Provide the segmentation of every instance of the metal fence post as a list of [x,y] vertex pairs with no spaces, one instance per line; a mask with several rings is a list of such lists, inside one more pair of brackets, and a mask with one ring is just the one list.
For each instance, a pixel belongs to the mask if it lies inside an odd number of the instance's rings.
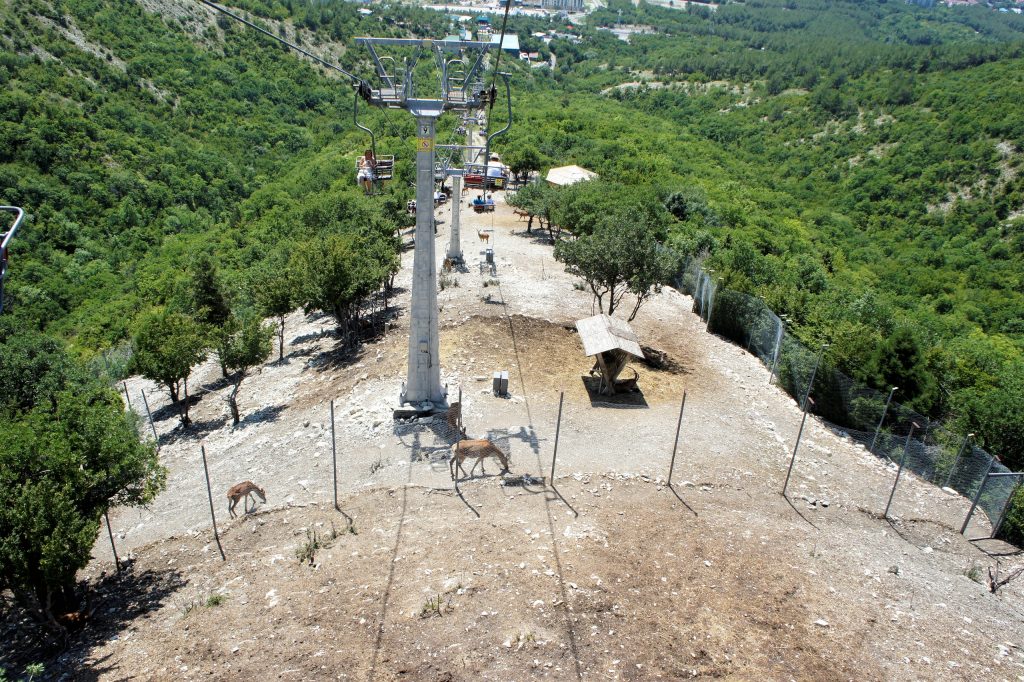
[[944,485],[944,487],[949,487],[952,477],[961,458],[966,449],[969,442],[976,434],[970,433],[964,437],[962,444],[955,458]]
[[122,382],[123,389],[128,407],[129,410],[132,410],[132,407],[126,381]]
[[777,342],[770,373],[769,385],[772,385],[775,379],[775,375],[781,354],[782,345],[785,333],[785,324],[783,319],[780,315],[779,320],[779,332]]
[[[708,309],[706,327],[706,331],[710,333],[710,324],[712,317],[718,286],[711,277],[712,271],[709,270],[709,292]],[[723,280],[719,277],[719,284]]]
[[1017,476],[1017,480],[1006,500],[1004,504],[997,523],[993,528],[991,537],[995,538],[1004,521],[1011,502],[1016,495],[1021,483],[1021,478]]
[[796,456],[804,428],[807,416],[806,403],[802,417],[790,463],[782,492],[784,497],[786,494],[788,485],[795,462]]
[[140,389],[140,391],[143,401],[144,406],[156,444],[157,450],[159,453],[159,437],[155,428],[155,424],[152,416],[144,390],[145,389]]
[[900,479],[903,470],[914,428],[918,426],[916,422],[912,422],[910,428],[905,444],[899,467],[897,473],[883,516],[884,518],[888,518],[888,515],[894,495]]
[[811,373],[808,385],[801,407],[806,410],[806,405],[811,393],[817,370],[820,364],[824,352],[829,346],[829,344],[822,344],[819,351],[816,361]]
[[988,481],[990,473],[997,461],[996,457],[992,457],[978,490],[972,502],[972,505],[967,515],[960,531],[962,535],[965,533],[967,527],[980,500],[983,491]]
[[671,486],[674,464],[677,452],[677,449],[685,405],[687,393],[686,388],[684,391],[677,424],[677,429],[675,433],[675,438],[672,453],[669,472],[667,482],[669,486]]
[[116,568],[118,574],[122,573],[117,552],[113,537],[107,509],[104,512],[104,517],[106,524]]
[[333,498],[335,509],[339,509],[337,493],[337,473],[336,450],[335,425],[334,408],[334,400],[330,400],[330,415],[331,431],[332,453],[333,487]]
[[205,478],[208,495],[214,534],[217,546],[223,561],[227,560],[220,542],[214,511],[212,496],[207,463],[205,452],[205,445],[201,444],[201,452]]
[[554,486],[555,467],[559,442],[560,428],[564,396],[564,390],[560,394],[558,414],[556,425],[556,432],[553,452],[550,476],[552,486]]
[[803,413],[796,441],[784,485],[782,493],[785,497],[795,460],[807,417],[809,403],[814,403],[810,396],[816,372],[824,352],[829,346],[829,344],[822,344],[810,377],[807,389],[803,400],[801,406]]
[[870,453],[874,454],[874,448],[881,428],[884,422],[891,401],[895,392],[899,387],[892,387],[885,404],[882,415],[877,426],[869,451]]

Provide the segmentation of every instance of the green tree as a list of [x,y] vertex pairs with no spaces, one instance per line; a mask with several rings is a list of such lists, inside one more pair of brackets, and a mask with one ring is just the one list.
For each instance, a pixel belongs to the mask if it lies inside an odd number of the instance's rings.
[[351,340],[359,319],[361,303],[383,282],[384,272],[380,264],[363,247],[362,239],[352,234],[331,234],[299,245],[292,255],[291,266],[300,285],[298,291],[298,301],[304,308],[323,310],[333,316],[340,332],[347,342]]
[[149,503],[164,486],[166,471],[159,465],[154,445],[140,442],[137,418],[126,412],[119,394],[91,377],[52,342],[37,334],[25,334],[0,340],[0,368],[21,387],[16,396],[6,392],[0,398],[0,586],[12,593],[19,604],[57,635],[64,631],[54,616],[79,610],[80,599],[75,590],[75,574],[89,562],[102,517],[111,504],[136,505]]
[[870,360],[870,366],[873,373],[875,386],[897,386],[905,404],[922,414],[930,414],[937,401],[937,386],[934,378],[928,369],[918,340],[912,330],[906,326],[896,327],[893,333],[877,347]]
[[279,360],[283,360],[283,354],[285,323],[285,316],[296,308],[296,285],[286,263],[267,264],[250,275],[249,286],[253,296],[262,315],[277,318],[278,324]]
[[1001,457],[1008,467],[1019,469],[1024,466],[1024,361],[1019,361],[1004,367],[1000,374],[998,383],[993,386],[981,385],[960,391],[953,397],[954,409],[958,415],[958,422],[965,429],[978,434],[978,443],[990,452]]
[[[182,425],[188,427],[191,423],[188,413],[189,407],[187,380],[193,366],[205,360],[208,340],[206,327],[185,314],[159,310],[146,315],[139,324],[133,340],[134,353],[133,360],[136,370],[145,377],[162,385],[168,389],[173,403],[178,407]],[[178,401],[183,387],[184,399]]]
[[544,226],[544,221],[548,223],[550,236],[554,240],[555,236],[551,230],[551,224],[550,215],[558,190],[542,182],[527,184],[507,199],[508,203],[516,208],[526,212],[528,217],[527,232],[532,232],[533,221],[536,217],[542,230]]
[[528,178],[529,174],[540,170],[542,163],[540,152],[534,147],[529,145],[515,149],[505,156],[505,160],[509,165],[509,169],[514,175],[517,181],[521,182]]
[[551,219],[554,223],[578,236],[592,233],[599,222],[609,215],[632,213],[635,220],[657,227],[659,239],[664,239],[667,228],[667,212],[664,206],[651,191],[650,187],[632,186],[601,180],[592,180],[573,184],[558,191],[552,203]]
[[[190,292],[189,311],[193,318],[205,325],[211,341],[217,347],[223,346],[231,332],[227,327],[231,317],[231,310],[227,295],[218,276],[216,267],[207,255],[201,254],[194,260],[190,270]],[[221,360],[221,371],[224,378],[228,377],[228,369]]]
[[603,216],[595,220],[593,231],[574,240],[556,243],[554,257],[565,264],[567,272],[583,279],[590,288],[601,312],[605,312],[606,300],[608,314],[612,316],[627,292],[632,292],[638,298],[629,319],[634,319],[640,307],[674,272],[678,258],[659,241],[660,227],[644,220],[644,215],[634,210]]
[[237,402],[237,396],[242,383],[252,369],[261,363],[272,350],[273,327],[263,324],[259,317],[251,316],[240,320],[227,323],[232,329],[220,353],[222,362],[228,368],[232,384],[232,389],[227,398],[234,426],[241,422]]
[[204,254],[195,259],[190,269],[190,291],[191,295],[189,311],[196,320],[214,328],[219,328],[227,322],[231,314],[231,310],[228,298],[219,279],[216,267],[208,256]]

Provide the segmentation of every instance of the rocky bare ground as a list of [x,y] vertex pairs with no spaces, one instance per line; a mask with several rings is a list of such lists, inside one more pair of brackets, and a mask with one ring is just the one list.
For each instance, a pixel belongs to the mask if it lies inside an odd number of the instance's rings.
[[[512,473],[549,477],[560,393],[565,393],[554,490],[549,483],[503,487],[494,476],[477,476],[453,488],[446,456],[453,436],[443,424],[396,424],[391,417],[406,366],[405,291],[386,330],[351,356],[339,350],[328,319],[296,313],[288,318],[285,362],[271,362],[242,386],[243,425],[231,428],[215,363],[200,366],[193,377],[195,427],[183,432],[163,393],[139,377],[127,382],[134,409],[146,389],[169,474],[168,488],[148,510],[117,509],[110,515],[120,553],[133,559],[130,576],[116,581],[105,531],[84,577],[99,582],[93,621],[52,669],[105,679],[234,678],[267,672],[281,678],[396,679],[680,679],[709,676],[748,679],[1021,679],[1024,674],[1021,583],[1012,583],[993,596],[982,582],[988,566],[1014,567],[1021,557],[958,535],[968,502],[907,475],[896,493],[893,522],[881,519],[894,475],[891,467],[812,420],[805,431],[787,502],[780,492],[801,415],[791,399],[768,382],[768,372],[743,350],[705,333],[687,298],[667,288],[633,323],[643,343],[669,354],[668,369],[639,366],[641,395],[613,403],[594,400],[584,384],[589,365],[571,323],[592,313],[592,303],[551,258],[551,247],[502,205],[493,217],[464,213],[462,238],[467,264],[440,293],[442,372],[453,398],[461,387],[469,436],[491,436],[511,455]],[[229,521],[224,490],[246,478],[266,487],[269,499],[256,515]],[[226,562],[213,542],[199,447],[205,443]],[[332,510],[330,400],[335,401],[341,513]],[[664,485],[683,391],[687,400],[673,487]],[[482,271],[477,229],[492,229],[497,273]],[[510,370],[510,398],[490,395],[490,373]],[[326,545],[301,564],[296,554],[315,534]],[[449,209],[442,208],[438,254],[444,254]]]

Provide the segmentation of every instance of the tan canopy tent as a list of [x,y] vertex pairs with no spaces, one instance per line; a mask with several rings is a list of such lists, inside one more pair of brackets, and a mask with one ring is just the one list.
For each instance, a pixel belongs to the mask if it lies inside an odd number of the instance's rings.
[[[599,315],[576,321],[576,327],[584,346],[585,355],[594,356],[596,361],[590,373],[599,372],[602,380],[600,392],[611,395],[616,393],[618,375],[623,371],[631,356],[644,359],[644,354],[638,342],[638,338],[627,322],[600,313]],[[618,382],[620,387],[624,382]],[[634,383],[635,379],[628,382]]]
[[546,180],[550,185],[559,186],[565,186],[598,178],[598,174],[594,172],[576,165],[560,167],[550,169],[546,176]]

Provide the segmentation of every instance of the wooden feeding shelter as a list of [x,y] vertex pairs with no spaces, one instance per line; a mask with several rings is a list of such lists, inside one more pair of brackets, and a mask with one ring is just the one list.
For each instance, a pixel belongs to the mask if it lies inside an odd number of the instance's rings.
[[594,356],[596,361],[590,373],[599,372],[601,377],[600,392],[611,396],[625,388],[636,389],[636,378],[625,381],[617,381],[618,377],[629,361],[630,355],[644,360],[643,352],[638,342],[638,338],[628,323],[605,314],[601,314],[575,322],[576,327],[583,344],[585,355]]

